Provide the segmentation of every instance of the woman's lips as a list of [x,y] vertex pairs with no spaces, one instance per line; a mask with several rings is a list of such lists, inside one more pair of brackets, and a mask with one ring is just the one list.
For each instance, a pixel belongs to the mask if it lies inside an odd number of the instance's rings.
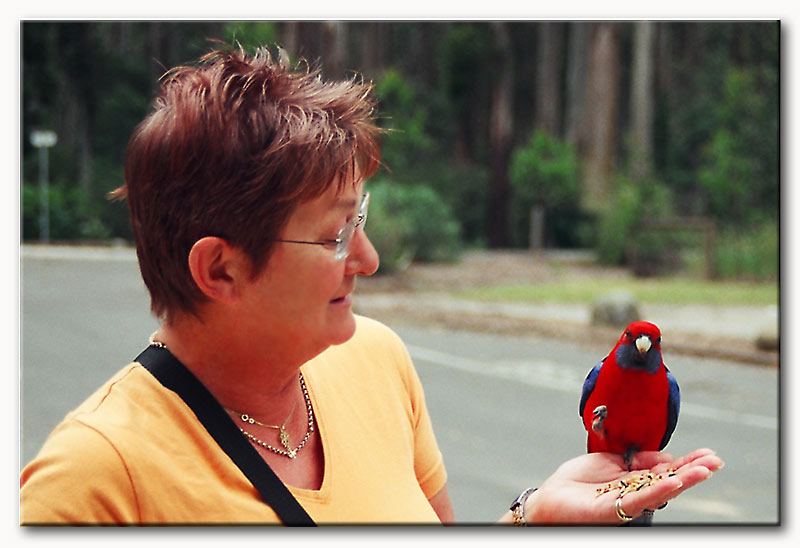
[[330,303],[334,305],[346,306],[350,306],[351,302],[351,298],[350,294],[346,294],[348,295],[331,300]]

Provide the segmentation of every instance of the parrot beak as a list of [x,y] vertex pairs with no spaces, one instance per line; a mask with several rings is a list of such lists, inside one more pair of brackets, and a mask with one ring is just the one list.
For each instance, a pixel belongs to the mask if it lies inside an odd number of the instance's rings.
[[650,337],[646,335],[640,335],[635,342],[636,347],[642,357],[648,352],[652,345],[652,342]]

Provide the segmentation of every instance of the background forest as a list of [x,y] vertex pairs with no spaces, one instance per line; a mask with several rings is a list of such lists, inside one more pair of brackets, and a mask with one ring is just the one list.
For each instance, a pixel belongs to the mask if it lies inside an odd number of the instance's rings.
[[[577,248],[594,250],[601,262],[630,266],[641,275],[686,268],[709,254],[708,275],[730,278],[777,279],[779,269],[780,85],[780,22],[771,21],[594,21],[410,21],[406,22],[284,21],[272,22],[38,21],[22,23],[22,149],[21,228],[23,241],[111,241],[132,239],[124,203],[109,203],[105,194],[121,184],[124,150],[133,128],[147,113],[157,81],[166,68],[192,61],[212,48],[209,38],[240,42],[248,50],[262,44],[284,46],[294,59],[303,58],[332,78],[351,77],[355,71],[374,83],[380,107],[378,122],[389,131],[384,140],[384,169],[372,180],[369,234],[381,254],[383,270],[400,269],[411,261],[457,260],[461,250],[473,248]],[[41,225],[41,152],[30,143],[33,130],[54,130],[58,144],[48,149],[48,234]]]

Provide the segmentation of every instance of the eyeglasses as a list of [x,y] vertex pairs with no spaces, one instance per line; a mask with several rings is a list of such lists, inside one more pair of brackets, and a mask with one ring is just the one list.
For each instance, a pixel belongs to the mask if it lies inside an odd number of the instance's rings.
[[365,193],[362,198],[357,215],[341,228],[336,239],[320,241],[307,241],[280,239],[274,240],[280,242],[287,243],[330,246],[335,246],[334,258],[339,261],[343,260],[349,256],[350,247],[356,228],[364,226],[366,222],[369,200],[369,193]]

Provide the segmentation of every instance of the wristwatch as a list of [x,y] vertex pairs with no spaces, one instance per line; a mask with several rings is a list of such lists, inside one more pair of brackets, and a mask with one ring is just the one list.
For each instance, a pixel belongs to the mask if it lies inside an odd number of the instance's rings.
[[510,507],[513,519],[513,524],[516,526],[527,526],[524,517],[524,505],[528,497],[538,489],[533,487],[527,489],[517,497]]

